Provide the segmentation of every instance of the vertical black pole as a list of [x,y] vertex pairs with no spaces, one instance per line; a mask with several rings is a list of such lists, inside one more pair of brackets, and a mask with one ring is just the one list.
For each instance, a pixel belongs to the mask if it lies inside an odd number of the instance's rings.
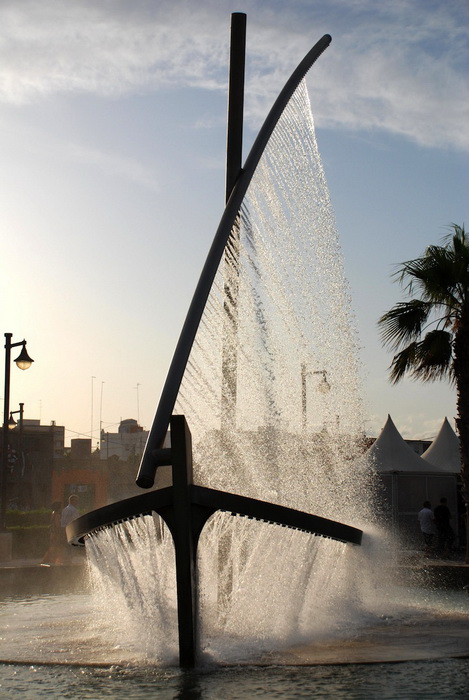
[[226,180],[225,200],[227,203],[234,185],[241,171],[242,157],[244,90],[246,31],[246,13],[233,13],[231,17],[230,69],[229,76],[227,145]]
[[23,451],[23,446],[24,428],[23,424],[24,414],[24,403],[19,403],[20,420],[19,423],[19,456],[21,469],[20,470],[21,478],[23,478],[25,466]]
[[[239,259],[239,247],[240,227],[238,214],[231,231],[224,253],[224,320],[223,335],[221,424],[222,432],[228,427],[234,425],[237,391],[237,351],[238,317]],[[225,201],[228,201],[234,186],[241,172],[242,158],[245,58],[246,36],[246,14],[233,12],[231,30],[227,140],[226,183]]]
[[191,434],[183,415],[173,415],[171,419],[171,453],[173,484],[174,527],[173,536],[175,548],[178,621],[179,641],[179,662],[181,667],[192,668],[195,663],[196,637],[196,574],[193,550],[191,507],[189,488],[192,481],[192,453]]
[[7,486],[8,445],[9,441],[8,427],[9,415],[10,381],[10,371],[12,339],[12,333],[5,333],[5,368],[4,391],[4,406],[2,432],[2,454],[1,465],[0,486],[1,490],[0,499],[0,531],[6,531]]

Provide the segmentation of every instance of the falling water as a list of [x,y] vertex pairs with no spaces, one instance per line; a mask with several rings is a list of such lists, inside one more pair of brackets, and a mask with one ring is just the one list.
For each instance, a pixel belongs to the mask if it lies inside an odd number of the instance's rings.
[[[317,146],[307,90],[303,80],[287,106],[258,165],[213,284],[177,400],[176,412],[185,415],[193,436],[195,483],[285,505],[362,528],[370,534],[372,485],[369,467],[362,458],[363,417],[360,399],[358,356],[349,296],[333,212]],[[364,547],[359,548],[272,525],[219,513],[210,520],[201,537],[198,560],[201,647],[206,659],[237,660],[301,641],[324,637],[358,623],[373,598],[373,580],[368,569],[368,550],[374,539],[366,534]],[[106,557],[110,565],[105,584],[107,600],[125,599],[125,625],[133,625],[146,657],[167,661],[176,653],[173,550],[163,523],[148,516],[93,535],[87,544],[92,566]],[[136,583],[128,583],[129,570],[135,571]]]
[[152,516],[143,516],[130,521],[117,524],[111,529],[105,529],[90,534],[87,539],[86,546],[97,612],[107,622],[109,638],[125,650],[127,660],[156,662],[168,664],[177,661],[178,649],[177,630],[176,579],[174,549],[172,538],[162,519],[156,515]]
[[302,82],[290,101],[269,142],[245,197],[238,226],[234,228],[203,316],[177,402],[177,412],[186,415],[193,437],[196,483],[273,501],[320,515],[345,520],[369,519],[363,491],[366,472],[355,462],[364,430],[358,378],[357,341],[352,326],[351,306],[333,212],[317,146],[306,84]]

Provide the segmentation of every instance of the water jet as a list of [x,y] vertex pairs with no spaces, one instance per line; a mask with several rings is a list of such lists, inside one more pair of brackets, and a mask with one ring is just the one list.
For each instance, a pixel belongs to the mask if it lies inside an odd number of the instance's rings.
[[[66,528],[70,544],[83,545],[92,534],[146,514],[158,514],[169,529],[174,545],[178,631],[179,665],[189,668],[195,664],[198,644],[197,550],[200,536],[210,518],[220,511],[355,545],[361,545],[362,529],[341,522],[338,513],[327,513],[323,501],[321,514],[311,514],[313,490],[324,500],[324,487],[319,488],[319,473],[312,474],[311,446],[305,445],[306,410],[305,405],[306,375],[328,377],[336,383],[335,428],[325,424],[314,446],[323,463],[323,478],[339,488],[336,464],[348,452],[352,460],[357,437],[346,410],[344,372],[319,350],[312,352],[310,333],[305,326],[312,311],[318,319],[314,327],[330,325],[327,343],[336,333],[334,341],[342,347],[353,345],[338,308],[345,305],[334,286],[339,286],[341,270],[337,259],[327,263],[325,256],[335,256],[333,231],[332,246],[317,234],[315,244],[299,230],[298,210],[302,210],[303,229],[309,214],[306,204],[288,202],[289,192],[284,167],[271,156],[286,149],[277,143],[285,137],[285,124],[296,124],[305,96],[304,77],[332,40],[328,34],[321,38],[295,69],[270,111],[242,168],[245,14],[235,13],[232,18],[226,189],[226,206],[198,283],[166,379],[136,481],[144,489],[153,489],[158,468],[171,467],[169,485],[83,515]],[[313,277],[322,266],[334,268],[334,280],[320,296],[321,311],[298,281],[291,279],[292,290],[273,291],[273,284],[279,281],[278,270],[272,269],[269,236],[280,253],[279,234],[284,241],[298,240],[301,248],[284,252],[291,257],[294,272]],[[312,199],[325,193],[320,174],[307,171],[310,160],[319,169],[309,125],[294,134],[301,154],[297,160],[307,179],[319,176],[319,182],[305,195]],[[281,423],[292,420],[289,383],[301,378],[301,437]],[[311,222],[316,234],[319,222],[330,232],[328,203],[326,198]],[[290,459],[295,459],[296,485],[285,471],[285,444],[290,443]],[[277,180],[259,189],[257,181],[269,168],[278,169]],[[298,345],[298,355],[292,364],[292,351],[282,355],[286,342]],[[191,431],[196,426],[195,469],[197,484],[194,480]],[[281,204],[281,226],[267,218],[272,210],[277,215]],[[232,556],[218,544],[219,560]],[[319,362],[328,369],[305,369],[313,362]],[[216,356],[206,354],[211,341],[216,347]],[[231,575],[223,595],[230,598]],[[164,446],[170,426],[171,448]],[[295,298],[301,298],[303,305],[298,314]],[[262,201],[269,187],[267,202]]]
[[[84,541],[91,575],[98,574],[92,595],[69,590],[67,595],[22,595],[15,585],[0,600],[0,611],[5,622],[0,641],[2,691],[20,697],[126,697],[243,697],[288,695],[347,698],[361,691],[363,697],[383,697],[392,688],[396,696],[427,697],[430,686],[434,697],[467,697],[469,640],[466,591],[433,591],[401,584],[388,547],[366,507],[371,495],[369,466],[359,460],[361,415],[357,394],[353,339],[348,328],[348,305],[328,195],[316,147],[306,87],[301,81],[269,138],[239,209],[231,205],[236,225],[231,229],[192,345],[176,401],[158,409],[160,437],[171,426],[171,443],[155,441],[146,455],[147,485],[155,478],[156,489],[89,515],[69,529],[71,539]],[[196,621],[181,648],[177,633],[176,556],[173,540],[181,537],[186,571],[197,561],[197,595],[183,597]],[[239,130],[226,191],[230,203],[241,174]],[[179,663],[191,666],[194,654],[202,672],[173,668]],[[187,573],[181,585],[193,582]]]

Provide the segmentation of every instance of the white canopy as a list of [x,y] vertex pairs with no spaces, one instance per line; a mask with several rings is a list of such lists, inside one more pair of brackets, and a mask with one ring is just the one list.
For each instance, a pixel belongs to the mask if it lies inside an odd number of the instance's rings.
[[405,441],[395,426],[389,414],[386,423],[380,435],[369,449],[367,454],[370,459],[373,466],[378,472],[410,472],[431,473],[437,471],[433,465],[423,459],[413,451]]
[[436,438],[428,448],[422,455],[422,459],[426,461],[434,467],[440,472],[455,473],[459,473],[461,469],[461,463],[459,439],[445,416],[444,421]]

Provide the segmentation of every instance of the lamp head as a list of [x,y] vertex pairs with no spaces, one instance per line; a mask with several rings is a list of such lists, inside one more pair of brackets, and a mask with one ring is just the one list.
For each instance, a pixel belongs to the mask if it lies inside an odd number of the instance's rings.
[[19,356],[15,360],[16,365],[21,369],[25,370],[29,368],[34,360],[29,356],[26,350],[26,341],[24,341],[22,349]]
[[11,411],[10,413],[10,417],[8,423],[8,429],[11,430],[15,429],[17,425],[17,424],[13,417]]

